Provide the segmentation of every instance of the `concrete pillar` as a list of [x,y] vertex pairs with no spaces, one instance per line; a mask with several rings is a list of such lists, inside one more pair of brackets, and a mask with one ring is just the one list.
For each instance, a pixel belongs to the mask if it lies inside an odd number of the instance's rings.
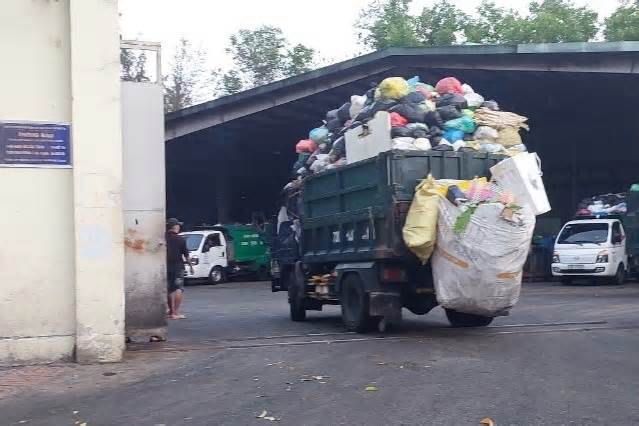
[[73,159],[73,185],[75,232],[75,246],[76,358],[78,362],[113,362],[121,360],[125,348],[124,329],[124,269],[122,193],[122,151],[119,64],[120,51],[117,0],[70,0],[71,72]]

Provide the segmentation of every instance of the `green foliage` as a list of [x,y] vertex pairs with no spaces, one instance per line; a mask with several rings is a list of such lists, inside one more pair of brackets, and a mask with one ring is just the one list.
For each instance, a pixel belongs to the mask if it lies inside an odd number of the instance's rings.
[[218,94],[221,96],[225,96],[234,94],[239,92],[243,90],[243,82],[239,72],[235,70],[230,70],[223,75],[218,83]]
[[[250,87],[255,87],[270,83],[284,77],[292,76],[310,70],[314,64],[315,51],[301,44],[289,49],[289,44],[280,28],[269,26],[262,26],[255,29],[242,29],[230,37],[230,44],[226,51],[231,54],[236,70],[240,70],[237,76]],[[236,83],[238,78],[231,79]]]
[[369,4],[360,14],[359,21],[355,24],[360,31],[359,38],[361,43],[367,47],[374,50],[379,50],[391,47],[410,47],[419,45],[416,30],[416,21],[414,17],[410,16],[409,11],[411,0],[376,0]]
[[175,111],[193,105],[196,101],[201,88],[205,83],[204,76],[204,70],[205,54],[199,49],[194,49],[188,39],[182,38],[179,42],[170,64],[170,72],[164,77],[165,97],[165,112]]
[[120,51],[120,56],[121,70],[120,74],[121,80],[126,81],[147,82],[150,80],[146,73],[147,61],[147,57],[144,51],[136,55],[131,49],[126,49],[122,48]]
[[287,77],[293,76],[307,72],[314,68],[314,58],[316,54],[314,49],[307,47],[302,44],[298,44],[287,52],[283,73]]
[[635,3],[630,1],[623,1],[617,10],[609,17],[604,22],[604,36],[607,41],[618,41],[631,40],[635,41],[639,40],[639,2]]
[[467,24],[469,17],[448,0],[439,0],[431,7],[424,7],[423,11],[417,19],[417,37],[421,45],[428,46],[450,45],[458,43],[458,36]]
[[470,18],[464,30],[467,42],[481,44],[515,43],[522,38],[522,32],[524,31],[525,21],[515,10],[498,7],[493,0],[483,0],[476,10],[476,14]]
[[242,71],[251,86],[260,86],[276,80],[280,77],[285,56],[283,52],[286,46],[286,40],[281,29],[271,26],[261,26],[254,30],[242,29],[230,37],[230,45],[227,50],[231,55],[236,67]]
[[587,7],[576,7],[571,0],[544,0],[540,2],[532,2],[529,7],[530,16],[526,21],[528,28],[524,29],[528,39],[521,42],[544,43],[589,41],[594,38],[598,31],[597,21],[599,14]]

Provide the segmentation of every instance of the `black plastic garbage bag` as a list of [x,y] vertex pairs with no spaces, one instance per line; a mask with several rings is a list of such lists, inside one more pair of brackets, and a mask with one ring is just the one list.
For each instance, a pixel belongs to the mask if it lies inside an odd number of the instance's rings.
[[468,102],[464,96],[456,93],[449,93],[451,94],[446,94],[442,96],[436,100],[436,105],[439,109],[441,107],[454,106],[460,111],[468,108]]
[[334,109],[327,112],[325,120],[328,122],[330,121],[338,118],[338,109]]
[[413,131],[413,130],[405,126],[401,127],[393,127],[391,130],[391,138],[406,137],[412,137]]
[[447,105],[449,106],[438,107],[436,111],[438,112],[441,118],[444,122],[456,119],[462,117],[463,115],[459,109],[452,105]]
[[366,95],[367,99],[365,103],[365,106],[371,105],[375,100],[375,96],[376,88],[375,86],[367,91],[365,95]]
[[438,141],[438,145],[432,149],[436,151],[454,151],[454,147],[448,144],[439,144],[439,142]]
[[337,113],[337,117],[341,120],[342,124],[351,118],[350,115],[350,111],[351,103],[349,102],[343,105],[338,109]]
[[[436,136],[432,136],[429,138],[431,142],[431,146],[433,147],[438,146],[441,141],[444,138],[440,135],[434,135]],[[432,132],[432,129],[431,130]]]
[[425,112],[416,104],[411,104],[401,103],[396,105],[390,109],[391,112],[395,112],[406,118],[410,123],[415,123],[424,122],[425,116]]
[[325,126],[330,131],[328,132],[334,133],[338,132],[343,126],[343,121],[337,118],[327,122]]
[[332,148],[332,151],[339,157],[343,156],[345,153],[345,137],[341,137],[335,141]]
[[354,121],[366,122],[374,117],[377,112],[382,111],[388,111],[398,104],[395,100],[381,99],[374,102],[370,105],[363,108],[360,112],[355,118]]
[[360,126],[362,126],[363,122],[355,120],[349,127],[349,129],[354,129]]
[[441,128],[445,127],[444,126],[444,121],[439,112],[437,111],[428,111],[427,113],[426,111],[424,118],[424,122],[428,125],[432,127],[435,126]]
[[401,103],[412,104],[419,104],[426,101],[426,97],[423,93],[419,92],[411,92],[400,100]]
[[491,109],[489,110],[498,111],[500,110],[499,104],[494,100],[490,100],[483,102],[481,105],[481,107]]

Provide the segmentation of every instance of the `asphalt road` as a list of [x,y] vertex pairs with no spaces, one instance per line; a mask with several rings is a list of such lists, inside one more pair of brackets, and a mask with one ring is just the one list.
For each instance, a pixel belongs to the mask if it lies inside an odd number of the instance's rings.
[[[522,298],[509,317],[499,318],[486,329],[451,329],[440,308],[421,318],[405,312],[404,327],[386,334],[359,335],[343,332],[337,306],[322,312],[311,312],[306,323],[290,323],[285,293],[271,294],[267,283],[233,283],[215,287],[187,287],[185,309],[189,319],[171,322],[171,341],[160,344],[134,345],[124,364],[101,366],[51,366],[60,370],[48,379],[31,379],[38,386],[26,386],[0,400],[0,424],[61,425],[252,425],[275,423],[287,425],[477,425],[488,416],[498,425],[639,425],[639,361],[639,283],[630,283],[623,286],[564,286],[546,283],[525,283]],[[255,418],[266,410],[265,418]]]

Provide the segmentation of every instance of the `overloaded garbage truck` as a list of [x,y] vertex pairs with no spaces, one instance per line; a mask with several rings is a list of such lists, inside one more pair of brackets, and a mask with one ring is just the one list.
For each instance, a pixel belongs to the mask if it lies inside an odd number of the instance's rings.
[[440,304],[453,326],[486,326],[497,316],[506,315],[519,299],[522,273],[534,231],[535,216],[551,210],[541,178],[539,157],[528,152],[519,132],[528,128],[526,117],[504,110],[454,77],[446,77],[432,86],[414,78],[389,77],[362,95],[355,95],[338,109],[327,111],[323,125],[310,131],[308,139],[300,140],[295,147],[298,158],[292,169],[292,181],[284,187],[285,201],[278,214],[272,246],[272,290],[288,292],[291,320],[304,321],[307,310],[322,310],[323,305],[340,305],[346,329],[361,332],[399,322],[404,308],[422,316]]
[[[296,322],[306,319],[306,310],[322,310],[323,305],[341,305],[343,322],[348,330],[362,332],[400,321],[402,307],[418,315],[424,315],[438,305],[434,289],[431,263],[423,264],[405,245],[401,232],[418,183],[430,174],[435,178],[461,180],[490,175],[490,168],[502,160],[504,156],[474,152],[432,151],[387,151],[374,157],[308,177],[304,180],[301,189],[286,199],[275,226],[272,251],[272,291],[288,291],[291,319]],[[487,326],[494,317],[457,312],[447,308],[446,314],[452,326]]]

